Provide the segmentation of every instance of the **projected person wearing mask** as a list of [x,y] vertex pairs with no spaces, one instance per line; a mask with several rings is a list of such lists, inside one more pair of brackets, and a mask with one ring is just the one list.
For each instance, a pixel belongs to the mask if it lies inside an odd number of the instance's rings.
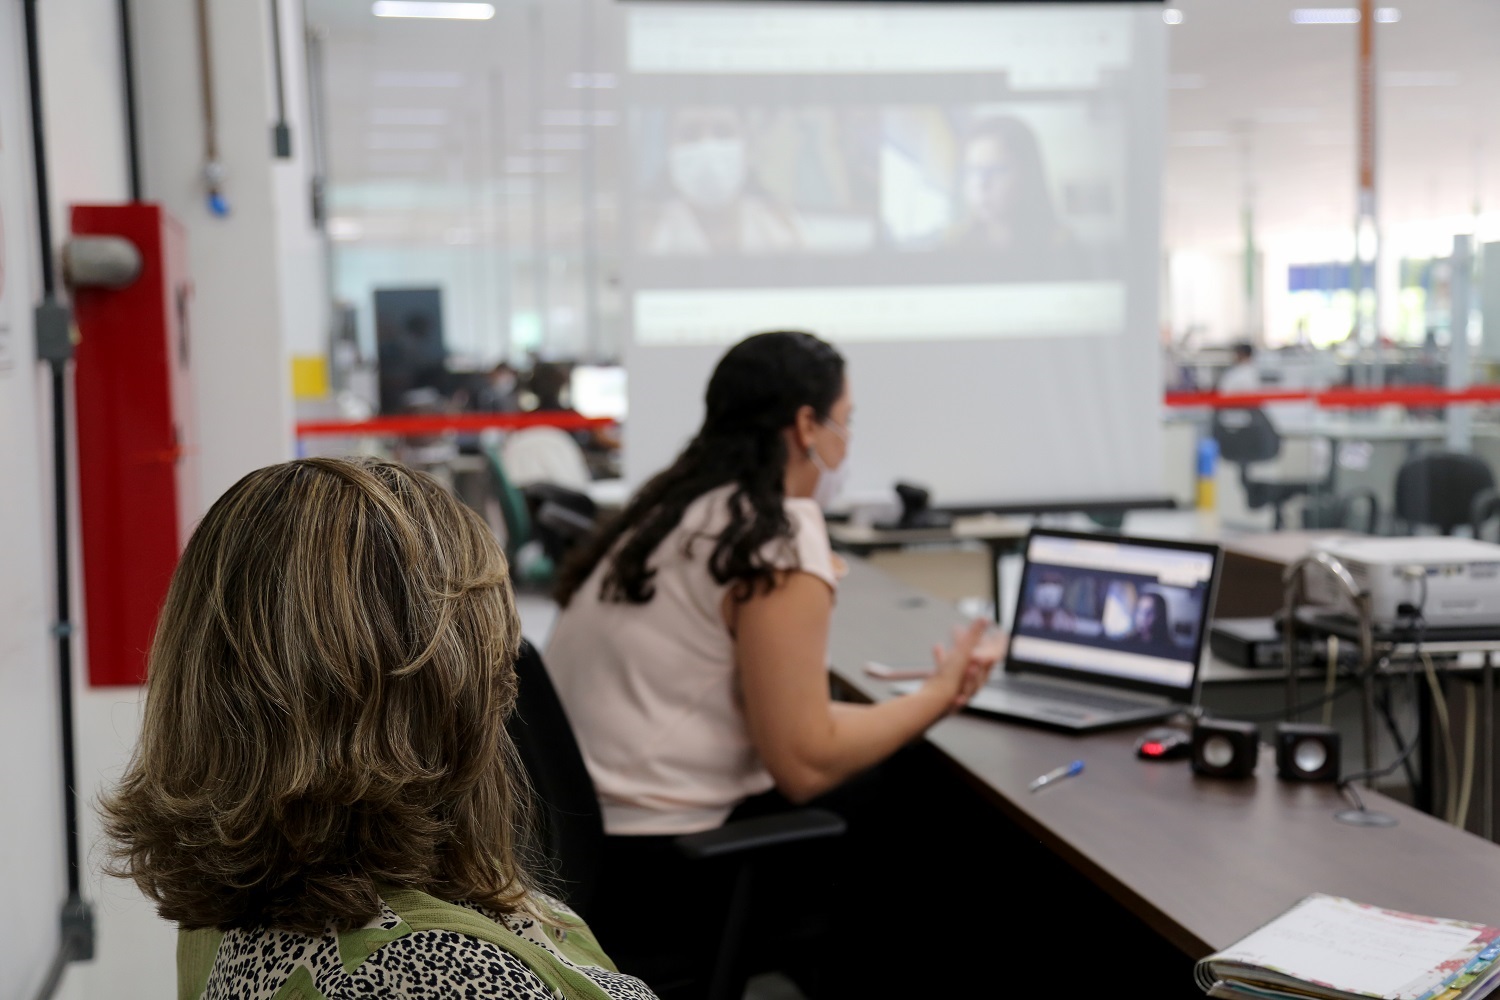
[[1014,117],[993,117],[980,120],[971,130],[961,151],[959,188],[964,212],[953,234],[953,242],[962,247],[1042,257],[1068,249],[1073,237],[1056,215],[1037,139],[1029,126]]
[[[841,354],[807,332],[768,332],[741,341],[721,358],[708,383],[703,424],[674,463],[644,485],[619,515],[563,565],[556,594],[562,608],[546,651],[547,663],[600,798],[607,837],[602,871],[621,884],[600,885],[590,920],[620,965],[651,982],[650,952],[659,945],[659,927],[642,908],[661,904],[674,913],[692,912],[693,875],[674,863],[673,837],[817,799],[840,811],[847,801],[821,798],[892,755],[972,696],[1000,653],[979,620],[933,650],[934,671],[916,692],[869,706],[830,700],[826,643],[841,573],[821,514],[846,477],[853,404]],[[841,899],[857,915],[837,924],[852,929],[881,906]],[[851,837],[871,835],[886,826],[847,815]],[[878,880],[848,882],[846,892],[877,891]],[[663,893],[660,880],[676,877],[682,885]],[[882,940],[874,931],[848,945]]]
[[1027,628],[1066,632],[1074,630],[1075,618],[1064,606],[1065,582],[1060,573],[1043,573],[1033,588],[1031,601],[1021,616],[1020,624]]
[[752,173],[748,133],[741,112],[730,106],[680,108],[672,114],[665,168],[670,193],[644,231],[644,252],[661,255],[698,255],[714,253],[773,253],[796,248],[800,242],[793,219],[757,189]]

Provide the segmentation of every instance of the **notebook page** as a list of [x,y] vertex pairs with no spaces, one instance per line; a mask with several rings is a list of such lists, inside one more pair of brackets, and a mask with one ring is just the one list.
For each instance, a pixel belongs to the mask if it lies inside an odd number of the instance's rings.
[[1214,961],[1231,961],[1273,969],[1303,980],[1350,992],[1399,1000],[1414,1000],[1428,991],[1440,976],[1436,970],[1479,936],[1480,928],[1391,913],[1344,899],[1318,895],[1309,898],[1215,957]]

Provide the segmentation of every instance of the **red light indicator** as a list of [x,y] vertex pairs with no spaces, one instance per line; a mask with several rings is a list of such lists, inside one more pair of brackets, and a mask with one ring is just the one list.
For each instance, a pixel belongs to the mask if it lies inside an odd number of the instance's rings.
[[1165,747],[1159,742],[1146,742],[1142,748],[1143,752],[1152,756],[1159,756],[1163,754]]

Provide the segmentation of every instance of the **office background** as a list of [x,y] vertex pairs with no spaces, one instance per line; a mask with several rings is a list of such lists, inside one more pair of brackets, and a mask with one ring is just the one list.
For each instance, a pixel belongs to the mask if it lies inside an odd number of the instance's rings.
[[[376,290],[438,289],[449,369],[472,377],[507,359],[523,369],[548,361],[614,367],[627,358],[630,300],[621,235],[627,110],[619,101],[619,5],[601,0],[497,0],[493,19],[472,23],[377,19],[363,0],[283,0],[277,4],[208,1],[213,120],[205,120],[196,6],[188,0],[137,0],[132,5],[137,158],[122,88],[121,5],[105,0],[47,0],[36,5],[54,253],[73,204],[124,202],[136,194],[161,204],[184,225],[191,254],[197,485],[204,506],[245,472],[302,451],[413,448],[380,435],[298,436],[299,421],[359,419],[379,413]],[[1376,25],[1380,220],[1378,327],[1385,341],[1345,339],[1358,318],[1350,264],[1356,253],[1355,27],[1333,15],[1298,22],[1296,5],[1187,0],[1168,6],[1143,5],[1166,52],[1161,56],[1160,237],[1155,266],[1159,329],[1136,329],[1118,391],[1133,400],[1151,481],[1112,484],[1196,504],[1205,413],[1188,398],[1158,407],[1159,393],[1209,389],[1230,362],[1229,344],[1253,339],[1265,386],[1312,392],[1409,380],[1419,387],[1491,382],[1500,356],[1500,321],[1482,322],[1500,265],[1455,275],[1455,236],[1467,238],[1471,261],[1493,262],[1485,247],[1500,241],[1500,126],[1489,97],[1500,90],[1500,9],[1487,0],[1427,0],[1395,7]],[[52,602],[50,383],[34,357],[32,310],[42,286],[28,118],[23,3],[0,10],[0,457],[0,756],[0,795],[10,815],[0,827],[0,875],[12,894],[0,923],[0,997],[30,995],[56,942],[55,907],[66,889]],[[129,885],[99,879],[100,845],[90,802],[120,771],[141,722],[138,689],[87,686],[83,662],[74,684],[85,878],[101,922],[97,960],[71,969],[62,996],[157,996],[171,988],[172,933]],[[1381,429],[1330,436],[1321,409],[1296,400],[1283,405],[1284,471],[1387,490],[1412,440],[1448,443],[1451,421],[1433,430],[1419,406],[1377,409]],[[1027,432],[996,417],[977,385],[953,400],[970,417],[931,429],[965,443]],[[1267,529],[1272,511],[1247,507],[1232,463],[1215,466],[1215,517]],[[1087,392],[1060,363],[1043,379],[1005,385],[1018,410]],[[876,454],[886,413],[861,425],[860,460],[873,471],[855,498],[889,507],[882,490],[901,468],[882,469]],[[970,548],[936,570],[949,598],[984,598],[983,571]],[[972,360],[973,346],[939,338],[922,348],[930,371]],[[205,141],[216,137],[227,215],[209,208]],[[1497,463],[1485,410],[1480,410],[1460,443]],[[973,500],[978,485],[928,482],[938,499]],[[289,129],[291,157],[274,157],[270,130],[280,120]],[[1465,329],[1470,355],[1452,376],[1453,329]],[[877,365],[878,347],[860,347],[853,374]],[[1466,309],[1454,316],[1454,288],[1467,285]]]

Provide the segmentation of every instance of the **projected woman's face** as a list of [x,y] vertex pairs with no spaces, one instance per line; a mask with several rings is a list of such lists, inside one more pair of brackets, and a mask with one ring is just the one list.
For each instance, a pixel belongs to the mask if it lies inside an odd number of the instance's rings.
[[748,171],[748,159],[742,124],[735,109],[724,107],[683,108],[674,115],[667,166],[672,183],[683,199],[698,208],[709,209],[726,207],[741,193]]
[[980,136],[969,143],[964,156],[963,195],[969,210],[984,222],[993,224],[1007,221],[1012,212],[1016,193],[1017,175],[1016,159],[1013,152],[999,136]]

